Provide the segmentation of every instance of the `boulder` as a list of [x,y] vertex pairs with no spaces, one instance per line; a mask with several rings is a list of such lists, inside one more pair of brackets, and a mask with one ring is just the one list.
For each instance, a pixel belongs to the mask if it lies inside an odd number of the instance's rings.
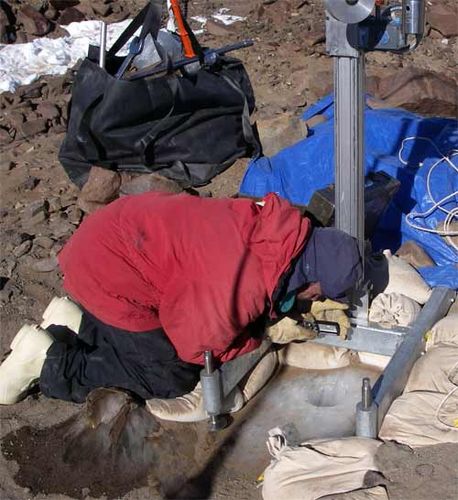
[[130,195],[153,191],[157,191],[173,193],[179,193],[184,190],[174,181],[166,178],[158,174],[152,173],[150,174],[146,174],[138,175],[133,178],[126,181],[123,181],[120,193],[122,195]]
[[397,251],[396,255],[400,257],[416,268],[431,266],[435,265],[434,261],[428,255],[423,248],[413,241],[405,241]]
[[454,7],[445,5],[442,3],[435,3],[428,8],[427,19],[432,28],[440,32],[443,36],[447,38],[455,36],[458,36],[458,18],[457,20],[458,13],[457,4],[455,3]]
[[282,149],[293,144],[307,136],[307,128],[302,120],[291,115],[285,114],[281,114],[272,118],[260,119],[256,122],[263,150],[264,155],[269,156],[273,155]]
[[73,22],[79,22],[85,20],[86,17],[85,14],[78,9],[74,7],[69,7],[62,11],[58,19],[59,24],[63,25],[67,25]]
[[47,132],[47,119],[41,118],[35,119],[29,120],[21,124],[19,130],[24,138],[31,137],[40,133]]
[[78,206],[85,212],[90,213],[112,201],[118,197],[119,191],[121,184],[121,177],[118,173],[101,167],[93,166],[90,171],[88,180],[82,189],[78,201]]
[[455,117],[458,111],[457,92],[457,85],[454,80],[438,73],[413,67],[408,67],[379,78],[372,80],[372,84],[368,91],[375,91],[377,97],[385,100],[390,106],[401,107],[413,112],[427,115]]
[[17,22],[23,25],[26,33],[31,35],[42,36],[46,35],[51,29],[51,25],[44,15],[39,12],[29,5],[24,5],[19,11],[17,17]]
[[44,101],[38,105],[36,110],[40,116],[41,115],[44,118],[48,120],[52,120],[59,117],[60,116],[60,112],[57,106],[48,101]]

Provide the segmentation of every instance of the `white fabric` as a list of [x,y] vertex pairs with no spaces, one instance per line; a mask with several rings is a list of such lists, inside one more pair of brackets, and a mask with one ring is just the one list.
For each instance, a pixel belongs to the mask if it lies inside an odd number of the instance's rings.
[[387,294],[395,293],[402,294],[414,300],[420,304],[424,304],[429,298],[431,294],[431,290],[421,276],[415,269],[415,268],[405,261],[397,256],[393,256],[389,250],[385,250],[384,253],[388,263],[388,283],[384,291]]
[[388,356],[377,354],[365,352],[358,352],[357,355],[361,363],[383,370],[388,364],[391,358],[392,357]]
[[448,344],[438,344],[421,357],[415,364],[410,374],[405,388],[404,393],[416,391],[427,391],[447,394],[457,386],[452,381],[457,377],[458,367],[458,345]]
[[[156,417],[163,420],[179,422],[196,422],[206,420],[208,416],[205,410],[204,406],[201,383],[199,382],[193,391],[180,397],[168,399],[153,398],[146,401],[146,406],[150,413]],[[244,403],[243,395],[237,386],[228,396],[225,400],[223,404],[224,413],[233,413],[238,411],[243,407]]]
[[452,312],[434,325],[430,332],[428,332],[426,337],[427,341],[426,346],[427,350],[440,343],[449,343],[458,345],[458,312]]
[[369,471],[378,471],[375,461],[375,453],[381,442],[371,439],[355,437],[329,440],[315,440],[306,442],[296,447],[289,447],[284,435],[279,428],[270,430],[267,445],[273,459],[264,472],[264,478],[262,494],[264,500],[278,500],[282,499],[295,500],[314,500],[323,496],[350,491],[363,487],[365,474]]
[[376,296],[372,302],[369,313],[369,320],[385,326],[409,326],[416,318],[421,309],[419,304],[410,298],[398,293],[381,293]]
[[268,351],[247,377],[245,381],[239,384],[244,398],[244,401],[247,402],[253,398],[268,382],[274,373],[278,365],[278,357],[276,351]]
[[305,342],[303,343],[291,343],[279,350],[279,360],[280,364],[304,369],[320,369],[325,370],[345,367],[349,365],[351,360],[351,352],[347,349],[315,344],[311,342]]
[[389,500],[389,498],[386,489],[382,486],[378,486],[370,488],[357,490],[351,492],[335,495],[334,498],[336,500]]
[[413,448],[444,443],[458,443],[458,392],[456,388],[448,395],[433,392],[421,391],[409,392],[396,399],[385,417],[378,437],[385,440],[392,440],[409,446]]

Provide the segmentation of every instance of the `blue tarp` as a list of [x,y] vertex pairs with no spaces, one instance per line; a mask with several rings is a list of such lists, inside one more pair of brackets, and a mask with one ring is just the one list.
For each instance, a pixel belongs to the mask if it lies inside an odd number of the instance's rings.
[[[442,285],[458,289],[458,252],[439,235],[413,228],[406,222],[406,215],[412,212],[426,212],[435,204],[428,193],[428,175],[430,171],[429,187],[435,202],[449,195],[448,201],[440,206],[447,210],[458,207],[458,156],[453,156],[452,151],[458,148],[458,121],[442,118],[425,118],[400,109],[389,109],[375,110],[367,107],[365,111],[365,168],[366,174],[372,171],[383,171],[400,181],[402,185],[379,223],[373,242],[374,249],[390,248],[394,252],[405,240],[414,240],[422,246],[439,267],[421,269],[424,278],[433,286]],[[334,104],[332,95],[324,98],[306,110],[303,116],[304,121],[317,114],[324,114],[329,120],[312,128],[309,136],[292,146],[284,149],[271,158],[263,157],[254,160],[250,163],[240,186],[240,193],[255,196],[262,196],[269,192],[275,192],[294,203],[307,204],[314,192],[334,182],[333,125]],[[438,209],[433,211],[427,218],[408,219],[413,223],[434,230],[446,218],[446,213]],[[442,157],[448,155],[456,170],[444,160],[435,165]]]

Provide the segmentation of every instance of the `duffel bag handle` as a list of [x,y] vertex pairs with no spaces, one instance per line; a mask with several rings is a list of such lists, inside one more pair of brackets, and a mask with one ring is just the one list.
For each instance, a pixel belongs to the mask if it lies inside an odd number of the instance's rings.
[[151,0],[139,13],[125,29],[114,43],[107,53],[107,57],[113,57],[130,39],[141,26],[142,28],[139,39],[144,40],[147,34],[151,33],[154,39],[156,39],[161,25],[162,4],[161,0]]

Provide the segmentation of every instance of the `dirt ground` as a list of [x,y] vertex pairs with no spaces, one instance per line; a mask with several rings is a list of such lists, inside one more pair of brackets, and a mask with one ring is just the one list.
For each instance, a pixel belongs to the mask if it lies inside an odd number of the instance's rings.
[[[249,476],[219,467],[231,430],[217,436],[209,435],[201,425],[173,426],[158,423],[136,402],[121,394],[109,393],[83,406],[47,399],[36,393],[13,407],[0,407],[0,496],[1,500],[85,498],[181,498],[250,499],[261,498],[254,474]],[[0,188],[1,242],[0,269],[0,355],[6,353],[12,339],[22,324],[40,322],[41,313],[54,295],[62,295],[61,277],[54,257],[84,217],[88,207],[57,161],[57,153],[65,132],[66,110],[73,75],[70,71],[65,77],[41,78],[39,82],[18,90],[16,94],[0,94]],[[277,126],[286,131],[280,139],[267,134],[266,149],[272,151],[297,140],[297,128],[291,125],[305,107],[332,90],[332,60],[325,54],[323,2],[315,0],[214,0],[189,2],[189,15],[208,15],[223,7],[247,19],[226,28],[210,25],[201,39],[206,45],[214,47],[251,37],[256,45],[237,54],[246,64],[256,94],[257,106],[255,117],[261,130],[268,131]],[[371,53],[367,56],[368,91],[393,106],[401,106],[420,113],[457,116],[457,69],[456,7],[453,0],[429,2],[428,36],[417,51],[406,55]],[[378,458],[391,499],[458,499],[458,445],[441,445],[414,451],[391,444],[382,447]],[[238,160],[236,164],[199,191],[216,197],[236,194],[248,160]],[[120,0],[121,11],[133,15],[145,2],[141,0]],[[112,408],[112,419],[104,422],[96,408]],[[153,445],[146,448],[145,439],[152,439]],[[86,18],[97,17],[85,11]]]

